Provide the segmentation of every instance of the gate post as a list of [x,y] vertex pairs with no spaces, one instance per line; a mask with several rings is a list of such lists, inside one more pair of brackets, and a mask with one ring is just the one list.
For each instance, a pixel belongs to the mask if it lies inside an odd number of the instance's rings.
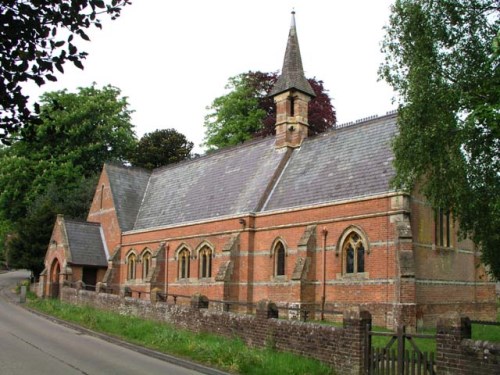
[[405,345],[405,337],[406,327],[401,325],[397,327],[398,358],[397,360],[398,374],[404,374],[404,367]]
[[366,347],[368,340],[365,336],[368,333],[366,329],[367,325],[371,326],[372,318],[370,313],[366,310],[362,310],[358,307],[353,307],[344,312],[343,321],[343,325],[350,343],[349,351],[352,367],[349,373],[356,374],[354,373],[361,374],[365,373],[365,367],[369,360],[364,357],[368,354]]

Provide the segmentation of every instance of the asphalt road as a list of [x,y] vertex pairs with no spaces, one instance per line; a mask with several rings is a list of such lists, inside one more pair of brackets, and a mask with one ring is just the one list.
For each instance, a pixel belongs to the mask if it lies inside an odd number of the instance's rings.
[[106,341],[92,335],[87,332],[58,324],[30,312],[15,303],[8,302],[14,298],[9,289],[19,280],[28,276],[27,272],[22,270],[0,274],[0,374],[5,375],[13,374],[17,375],[102,374],[147,374],[188,375],[205,373],[179,366],[129,348]]

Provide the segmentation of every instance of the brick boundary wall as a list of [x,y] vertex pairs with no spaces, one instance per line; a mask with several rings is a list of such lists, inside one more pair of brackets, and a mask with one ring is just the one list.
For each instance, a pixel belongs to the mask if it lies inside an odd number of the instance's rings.
[[437,348],[436,357],[437,373],[441,375],[474,375],[479,374],[500,375],[500,344],[483,341],[477,341],[471,340],[471,323],[469,318],[461,316],[458,314],[454,314],[438,319],[437,326],[436,344]]
[[[369,312],[358,309],[350,309],[343,314],[343,327],[334,327],[326,325],[290,320],[274,319],[279,315],[275,304],[265,300],[258,303],[255,315],[247,315],[208,309],[206,297],[197,294],[192,297],[190,306],[174,305],[155,301],[154,294],[151,301],[116,295],[62,287],[60,296],[62,301],[78,305],[88,305],[104,310],[165,322],[193,332],[208,332],[231,338],[238,337],[250,346],[261,347],[269,347],[317,359],[333,367],[338,375],[360,375],[364,373],[364,368],[366,337],[366,325],[371,323],[372,319]],[[500,375],[500,344],[471,340],[471,324],[469,319],[458,314],[454,314],[438,319],[436,341],[436,359],[437,375],[475,375],[479,374]]]
[[203,296],[195,295],[191,301],[191,306],[181,306],[108,294],[63,287],[60,295],[62,301],[78,305],[88,305],[101,309],[165,322],[193,332],[210,332],[230,338],[238,337],[250,346],[259,347],[271,346],[281,351],[285,351],[317,359],[333,367],[338,375],[359,375],[363,373],[363,367],[366,324],[371,324],[371,317],[368,312],[357,309],[351,309],[344,314],[344,327],[336,327],[305,322],[275,319],[278,311],[275,304],[269,301],[262,301],[258,303],[256,315],[248,315],[219,311],[203,308]]

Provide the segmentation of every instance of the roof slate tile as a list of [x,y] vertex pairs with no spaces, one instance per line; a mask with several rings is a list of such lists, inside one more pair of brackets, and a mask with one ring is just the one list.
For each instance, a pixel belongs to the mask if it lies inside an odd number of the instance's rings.
[[390,143],[397,130],[396,123],[396,115],[382,117],[322,134],[305,140],[300,148],[295,151],[266,205],[264,211],[283,209],[300,206],[324,203],[338,200],[347,199],[391,191],[389,183],[394,174],[392,163],[393,155]]
[[104,245],[104,241],[101,235],[101,228],[100,224],[87,222],[76,221],[65,219],[65,227],[68,238],[69,248],[71,254],[72,264],[81,265],[98,266],[107,267],[107,259]]
[[197,159],[156,170],[152,174],[134,229],[143,229],[242,213],[246,213],[255,211],[272,178],[277,167],[285,154],[284,150],[275,150],[273,137],[253,142],[219,152]]

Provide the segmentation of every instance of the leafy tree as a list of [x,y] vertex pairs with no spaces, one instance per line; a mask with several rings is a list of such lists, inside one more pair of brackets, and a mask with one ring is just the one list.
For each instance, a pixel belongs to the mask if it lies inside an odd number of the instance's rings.
[[[216,98],[208,108],[209,112],[205,118],[205,136],[204,145],[211,149],[216,149],[243,142],[254,137],[263,136],[263,137],[275,134],[276,111],[273,99],[269,94],[278,77],[277,73],[250,72],[244,73],[230,78],[225,88],[230,91],[226,95]],[[325,131],[333,126],[336,121],[336,114],[322,82],[313,78],[308,80],[316,94],[316,98],[312,99],[309,105],[309,134],[314,135]]]
[[[81,0],[77,1],[69,0],[52,1],[48,0],[3,0],[0,6],[0,82],[0,140],[7,144],[9,134],[15,131],[27,122],[36,123],[38,118],[28,109],[28,96],[23,94],[22,83],[32,81],[41,86],[47,81],[57,81],[53,71],[64,72],[64,64],[69,61],[79,68],[83,69],[82,62],[88,53],[79,51],[75,44],[75,36],[88,41],[86,30],[94,26],[98,28],[102,27],[100,16],[105,13],[113,19],[117,18],[125,5],[129,4],[131,0]],[[39,106],[35,105],[35,113]]]
[[433,1],[397,0],[393,7],[382,50],[386,53],[386,61],[381,67],[380,73],[399,94],[401,99],[398,122],[399,134],[393,143],[397,175],[394,182],[396,187],[410,189],[419,181],[422,185],[422,191],[434,207],[449,209],[460,224],[463,235],[469,235],[481,248],[484,262],[489,265],[493,275],[500,279],[500,159],[500,77],[498,47],[498,31],[500,27],[500,8],[497,0],[437,0]]
[[89,178],[80,177],[79,181],[74,181],[67,185],[58,181],[50,183],[43,195],[38,196],[30,206],[28,213],[17,225],[17,233],[8,242],[8,258],[9,266],[17,268],[23,268],[31,270],[36,277],[43,269],[44,258],[57,213],[61,213],[74,218],[84,219],[86,215],[95,191],[98,175],[94,176]]
[[80,88],[76,94],[63,91],[47,93],[41,97],[40,119],[43,121],[37,125],[30,123],[14,133],[16,139],[11,146],[0,148],[0,242],[4,243],[7,236],[11,238],[7,245],[8,260],[14,267],[25,267],[37,272],[41,266],[56,214],[62,213],[72,217],[85,217],[95,189],[96,179],[106,161],[124,161],[134,148],[136,141],[126,98],[121,97],[118,89],[108,85],[100,89],[92,86],[87,88]]
[[9,147],[0,150],[0,217],[15,222],[26,215],[29,206],[54,180],[70,184],[80,178],[93,176],[101,170],[105,161],[124,161],[134,147],[136,142],[130,118],[130,112],[126,98],[120,96],[120,90],[111,86],[106,86],[101,89],[92,86],[87,88],[80,88],[77,93],[68,93],[66,90],[46,93],[41,98],[40,118],[43,122],[38,125],[29,124],[17,133],[20,138]]
[[188,141],[185,136],[174,129],[157,130],[151,133],[146,133],[137,144],[134,151],[129,159],[132,165],[148,169],[152,169],[181,161],[189,158],[193,147],[193,143]]

